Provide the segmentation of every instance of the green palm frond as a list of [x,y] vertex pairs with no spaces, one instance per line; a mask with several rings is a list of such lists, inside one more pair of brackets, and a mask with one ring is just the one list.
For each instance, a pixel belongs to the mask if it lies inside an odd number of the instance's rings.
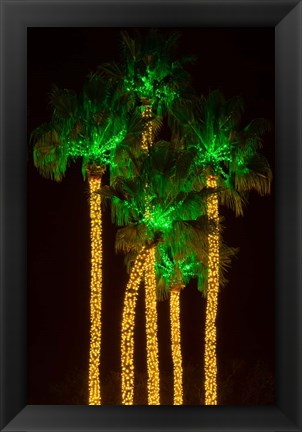
[[108,80],[106,81],[96,72],[91,72],[88,76],[84,83],[82,94],[83,102],[85,109],[94,113],[101,112],[105,111],[106,105],[108,103],[114,98],[113,91],[112,87],[109,85]]
[[245,189],[240,190],[240,187],[238,190],[230,186],[228,187],[220,188],[218,196],[219,198],[219,203],[223,206],[225,206],[235,212],[235,216],[243,216],[244,210],[247,204],[247,193]]
[[174,169],[175,152],[173,148],[169,142],[161,140],[155,143],[152,149],[150,149],[148,161],[148,166],[152,171],[152,175],[148,176],[151,178],[157,173],[164,176],[171,174]]
[[115,244],[116,251],[119,252],[128,253],[133,250],[139,252],[144,244],[146,240],[146,232],[144,224],[128,224],[126,227],[120,228],[117,232]]
[[130,179],[126,179],[122,177],[117,177],[114,184],[107,186],[108,185],[102,187],[99,192],[104,198],[111,201],[111,217],[113,222],[120,226],[126,225],[135,221],[139,223],[143,218],[145,204],[144,191],[140,189],[138,183]]
[[206,212],[206,204],[202,196],[202,193],[194,191],[187,192],[181,192],[176,195],[171,204],[174,208],[173,215],[174,219],[179,220],[177,219],[188,220],[194,220],[200,217],[204,213]]
[[175,100],[172,107],[172,113],[179,120],[181,124],[186,125],[186,123],[190,123],[201,117],[202,102],[203,100],[202,98],[198,98],[195,94],[192,94],[190,98],[184,99]]
[[31,142],[33,145],[33,157],[34,165],[42,176],[58,182],[61,181],[65,174],[67,167],[67,158],[65,149],[60,140],[58,132],[50,125],[44,125],[32,132],[31,137]]
[[197,155],[197,151],[196,148],[191,147],[180,151],[175,163],[175,180],[179,186],[184,180],[189,179],[192,172],[194,176],[194,169],[193,164],[194,166],[194,161]]
[[208,287],[208,268],[203,266],[201,271],[197,274],[197,288],[199,292],[201,292],[204,298],[206,297],[206,295]]
[[99,72],[101,77],[106,79],[107,78],[112,79],[114,83],[115,82],[117,83],[121,83],[123,79],[123,72],[117,63],[105,63],[99,66]]
[[206,262],[207,258],[208,235],[212,228],[209,223],[207,216],[200,216],[197,221],[189,220],[175,220],[173,223],[173,227],[172,231],[166,234],[165,237],[167,244],[169,244],[174,255],[178,256],[181,259],[186,259],[188,252],[193,252],[198,258],[200,262]]
[[271,171],[267,165],[267,170],[258,171],[249,169],[249,171],[242,176],[238,175],[235,176],[235,186],[238,191],[241,192],[254,190],[260,195],[262,196],[270,194],[272,177]]
[[121,43],[125,53],[127,53],[127,57],[128,56],[135,61],[137,60],[139,53],[139,48],[138,39],[132,39],[127,31],[121,31]]
[[161,130],[163,126],[163,121],[161,116],[159,115],[153,114],[153,115],[150,121],[152,126],[152,129],[153,137],[159,136],[158,135]]
[[55,116],[62,119],[74,118],[78,111],[78,100],[77,95],[74,91],[66,89],[61,89],[54,85],[49,97],[50,104],[53,110]]
[[186,256],[182,253],[175,253],[168,243],[166,242],[157,246],[155,256],[156,258],[155,265],[157,284],[157,297],[158,301],[164,300],[169,297],[170,292],[173,286],[180,284],[185,286],[193,279],[197,279],[197,286],[198,290],[204,293],[206,291],[207,281],[207,251],[204,251],[203,257],[205,258],[205,262],[201,262],[199,257],[193,251],[186,247]]
[[270,122],[266,119],[262,118],[258,118],[253,120],[245,127],[243,131],[245,136],[247,137],[254,138],[259,142],[261,142],[260,139],[264,134],[271,131],[271,126]]
[[116,63],[100,65],[100,74],[110,79],[115,83],[117,92],[121,94],[133,94],[129,99],[131,106],[148,104],[152,106],[153,112],[162,117],[165,111],[170,108],[173,101],[183,93],[187,89],[189,80],[189,74],[185,71],[183,66],[188,59],[174,59],[174,49],[178,36],[172,34],[168,36],[164,36],[157,31],[152,29],[147,33],[143,34],[137,31],[135,36],[130,36],[128,31],[121,31],[121,44],[123,61],[120,67]]
[[234,178],[234,187],[240,192],[254,190],[263,196],[269,194],[272,180],[272,171],[266,158],[261,154],[257,152],[248,150],[247,152],[245,148],[239,150],[230,167],[230,172],[232,172],[232,178]]
[[170,286],[162,276],[159,276],[156,281],[156,293],[157,301],[163,301],[168,299],[169,298],[170,290]]
[[235,97],[225,102],[224,111],[219,119],[218,126],[218,130],[222,130],[225,135],[229,135],[232,130],[238,128],[242,117],[243,111],[243,99],[239,97]]
[[140,142],[143,130],[146,128],[148,121],[145,117],[141,116],[141,113],[137,110],[131,110],[127,116],[127,118],[123,120],[125,124],[125,127],[127,131],[126,135],[122,144],[130,146],[132,148],[137,145],[141,146],[141,142]]
[[121,200],[125,200],[125,196],[123,192],[123,191],[116,187],[107,185],[103,185],[98,192],[104,199],[112,199],[113,197],[117,198]]
[[119,176],[121,177],[116,177],[113,186],[117,191],[123,192],[123,199],[129,199],[129,200],[133,199],[143,193],[142,186],[143,188],[142,183],[139,178],[134,179],[126,178]]
[[[204,182],[205,172],[211,172],[217,176],[219,187],[217,191],[219,195],[220,204],[225,205],[235,211],[236,215],[243,215],[244,207],[247,203],[247,193],[251,190],[256,190],[261,196],[270,193],[270,186],[272,179],[272,175],[269,165],[264,157],[258,153],[262,140],[262,135],[269,130],[269,123],[263,119],[255,119],[244,128],[240,130],[240,125],[243,113],[244,105],[242,97],[236,97],[226,100],[219,90],[211,91],[208,96],[193,100],[189,103],[175,104],[174,115],[180,125],[180,130],[184,135],[187,146],[196,150],[195,163],[191,163],[197,178],[201,180],[201,187]],[[195,182],[196,188],[199,183]]]

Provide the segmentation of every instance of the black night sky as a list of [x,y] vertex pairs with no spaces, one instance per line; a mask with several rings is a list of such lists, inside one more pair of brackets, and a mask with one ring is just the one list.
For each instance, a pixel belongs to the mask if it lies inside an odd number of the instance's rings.
[[[28,404],[86,404],[89,343],[89,283],[90,261],[88,183],[82,179],[81,164],[71,164],[62,183],[56,183],[41,177],[33,165],[31,148],[28,151]],[[228,273],[229,282],[220,292],[217,328],[218,338],[219,404],[274,404],[274,398],[275,301],[274,278],[274,183],[270,197],[260,197],[252,193],[243,218],[235,218],[231,212],[223,210],[225,229],[224,238],[228,245],[241,248]],[[164,33],[176,30],[181,33],[178,49],[179,55],[195,54],[199,59],[187,68],[192,76],[192,84],[197,93],[207,95],[210,90],[220,89],[227,99],[240,94],[246,103],[245,122],[257,117],[267,118],[271,123],[273,131],[265,136],[263,151],[274,170],[274,28],[203,29],[183,28],[179,29],[161,29]],[[28,28],[28,137],[34,128],[50,120],[51,113],[48,100],[52,85],[80,91],[86,76],[102,63],[120,59],[120,28]],[[104,214],[103,227],[103,288],[102,371],[103,404],[120,404],[120,331],[124,290],[127,282],[127,275],[122,256],[116,256],[114,250],[115,229],[111,225],[109,207]],[[182,343],[184,374],[184,403],[189,404],[203,403],[202,373],[205,302],[193,281],[182,293],[181,306]],[[159,318],[160,367],[162,374],[162,404],[172,404],[172,363],[169,341],[168,301],[158,304]],[[138,374],[134,403],[143,404],[146,400],[146,370],[144,322],[144,297],[141,289],[137,307],[135,362]]]

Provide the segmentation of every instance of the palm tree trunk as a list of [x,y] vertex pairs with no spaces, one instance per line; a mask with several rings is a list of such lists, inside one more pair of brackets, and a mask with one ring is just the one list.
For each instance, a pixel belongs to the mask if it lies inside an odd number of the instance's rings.
[[[152,125],[151,121],[148,121],[143,131],[142,136],[142,141],[141,143],[142,149],[148,152],[149,146],[152,146],[153,140],[153,132]],[[146,106],[142,113],[142,116],[147,118],[147,119],[152,117],[152,108],[150,105],[146,105]]]
[[[214,222],[214,232],[209,235],[208,282],[206,313],[205,346],[205,405],[217,405],[217,369],[216,346],[216,322],[218,302],[219,282],[219,221],[218,198],[218,194],[215,192],[208,197],[207,204],[207,209],[208,219]],[[207,186],[211,188],[217,188],[217,178],[212,175],[207,175]]]
[[147,360],[148,382],[148,405],[160,405],[159,373],[158,346],[157,311],[156,285],[154,264],[155,260],[155,251],[153,247],[149,252],[145,269],[145,294],[146,326],[147,348]]
[[102,282],[102,231],[101,208],[101,199],[100,195],[96,193],[100,188],[103,171],[100,167],[95,167],[94,170],[88,170],[88,176],[90,192],[90,225],[91,247],[91,270],[90,293],[90,342],[89,365],[89,405],[101,405],[100,376],[101,335],[101,304]]
[[122,405],[133,405],[134,387],[134,362],[133,358],[134,354],[134,335],[135,313],[135,309],[139,287],[150,251],[143,247],[136,259],[126,289],[123,312],[121,336],[121,354],[122,376]]
[[[146,321],[147,354],[148,387],[148,405],[160,405],[160,385],[159,370],[158,347],[157,320],[156,282],[155,277],[155,256],[154,251],[149,255],[148,264],[145,270],[145,299]],[[148,121],[142,135],[142,147],[147,153],[153,142],[153,133],[151,121]],[[150,105],[146,105],[145,109],[143,110],[142,115],[147,118],[151,118],[152,114],[152,108]],[[149,216],[148,203],[146,204],[146,215]]]
[[180,319],[180,291],[183,286],[184,285],[176,284],[172,286],[170,293],[170,315],[171,337],[172,358],[173,364],[174,397],[173,402],[174,405],[183,405],[183,378],[182,361],[181,342]]

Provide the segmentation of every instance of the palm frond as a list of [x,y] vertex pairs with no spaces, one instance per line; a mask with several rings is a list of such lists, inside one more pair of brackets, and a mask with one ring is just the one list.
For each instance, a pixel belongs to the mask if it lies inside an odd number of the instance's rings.
[[33,160],[35,166],[43,177],[54,180],[58,182],[61,181],[66,172],[67,164],[67,156],[64,147],[61,142],[58,134],[54,128],[49,130],[45,127],[35,131],[31,134],[31,139],[34,146],[33,151]]
[[104,78],[111,79],[115,82],[122,82],[123,80],[123,76],[124,76],[123,72],[117,63],[105,63],[99,66],[99,72],[101,77]]
[[62,119],[73,118],[76,116],[78,109],[78,100],[77,95],[74,91],[66,89],[61,89],[54,85],[51,92],[50,91],[49,100],[50,104],[54,112],[54,115]]
[[246,136],[257,137],[257,138],[262,136],[266,133],[271,131],[271,126],[270,122],[266,119],[262,118],[258,118],[253,120],[245,127],[243,131]]
[[118,230],[116,236],[115,247],[117,252],[128,253],[133,250],[137,252],[141,249],[145,242],[145,236],[146,232],[145,228],[143,224],[128,224],[128,225]]
[[125,200],[125,195],[123,191],[118,187],[111,186],[107,185],[105,185],[101,187],[98,192],[104,199],[111,199],[114,197],[119,199],[120,200]]
[[102,106],[104,102],[107,98],[109,90],[108,81],[106,82],[98,73],[94,72],[89,74],[84,84],[83,88],[83,92],[84,98],[88,100],[93,106],[88,108],[96,110]]
[[244,109],[244,103],[243,98],[239,96],[235,96],[225,102],[224,110],[222,120],[221,118],[220,128],[225,130],[227,133],[234,128],[238,128],[238,126],[242,117]]
[[208,234],[213,229],[210,225],[206,215],[199,217],[197,221],[190,220],[183,221],[179,220],[173,222],[173,230],[165,236],[167,242],[171,247],[174,256],[176,255],[182,259],[186,259],[188,252],[192,252],[198,257],[199,261],[205,263],[207,259],[208,239]]
[[255,152],[245,154],[244,150],[238,153],[238,157],[234,161],[233,165],[231,165],[231,170],[233,171],[234,183],[235,188],[240,192],[249,191],[254,190],[262,196],[269,194],[272,180],[272,171],[266,158],[262,154]]
[[122,31],[120,32],[121,36],[121,42],[124,49],[127,53],[133,60],[134,61],[137,59],[138,51],[137,52],[136,40],[130,37],[129,33],[126,31]]
[[262,173],[258,171],[250,170],[242,176],[238,175],[235,175],[235,186],[238,191],[241,192],[254,190],[262,196],[270,194],[272,177],[271,172],[268,168],[266,172]]
[[175,209],[173,212],[173,216],[177,221],[177,219],[186,220],[192,220],[196,219],[204,213],[206,212],[206,204],[202,197],[202,193],[194,191],[190,191],[185,193],[181,192],[176,195],[171,205],[173,205]]
[[230,247],[223,243],[220,244],[219,253],[219,283],[221,287],[227,286],[226,285],[228,281],[227,274],[227,273],[231,266],[232,260],[238,255],[239,249],[240,248],[236,248]]
[[247,194],[245,189],[239,190],[238,188],[238,190],[229,186],[230,187],[221,188],[218,195],[219,199],[219,203],[223,206],[225,206],[235,212],[236,216],[243,216],[244,209],[247,204]]
[[161,276],[157,278],[156,285],[156,293],[157,301],[163,301],[169,299],[170,287],[169,285],[162,276]]
[[181,151],[180,152],[176,160],[175,167],[175,179],[178,184],[179,185],[185,181],[189,178],[191,172],[194,170],[193,165],[195,159],[197,154],[197,150],[198,149],[190,147],[192,148],[188,148]]

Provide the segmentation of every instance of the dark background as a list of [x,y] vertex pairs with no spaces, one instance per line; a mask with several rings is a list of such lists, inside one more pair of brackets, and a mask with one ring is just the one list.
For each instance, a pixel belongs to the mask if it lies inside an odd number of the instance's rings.
[[[88,184],[83,180],[79,163],[70,165],[63,181],[59,184],[42,178],[33,166],[32,151],[29,146],[28,160],[28,404],[87,404],[87,378],[89,347],[89,282],[90,262]],[[268,198],[251,194],[244,218],[235,218],[232,213],[221,209],[225,219],[224,241],[240,250],[228,273],[229,282],[220,292],[217,328],[218,338],[219,404],[274,404],[275,323],[274,318],[275,301],[274,278],[274,183],[272,193]],[[192,73],[192,83],[197,92],[205,95],[218,87],[227,98],[240,94],[246,102],[245,121],[249,121],[256,117],[265,117],[272,123],[272,132],[265,137],[263,150],[274,172],[274,28],[200,29],[182,28],[178,49],[179,55],[195,53],[199,59],[187,68]],[[28,135],[36,127],[50,119],[51,111],[47,101],[52,84],[80,91],[86,75],[101,63],[120,59],[119,28],[28,28]],[[114,230],[110,221],[110,212],[108,208],[104,214],[103,233],[104,254],[103,259],[102,353],[101,372],[104,403],[120,403],[120,332],[123,296],[127,278],[122,256],[114,256]],[[184,402],[190,404],[203,403],[203,352],[205,301],[193,282],[182,292],[181,315],[184,376]],[[169,342],[168,302],[160,302],[159,306],[160,364],[162,375],[162,404],[172,404],[172,364]],[[144,323],[144,300],[142,289],[138,300],[135,357],[137,371],[135,395],[135,403],[146,403],[146,365]],[[161,29],[164,34],[176,29]]]

